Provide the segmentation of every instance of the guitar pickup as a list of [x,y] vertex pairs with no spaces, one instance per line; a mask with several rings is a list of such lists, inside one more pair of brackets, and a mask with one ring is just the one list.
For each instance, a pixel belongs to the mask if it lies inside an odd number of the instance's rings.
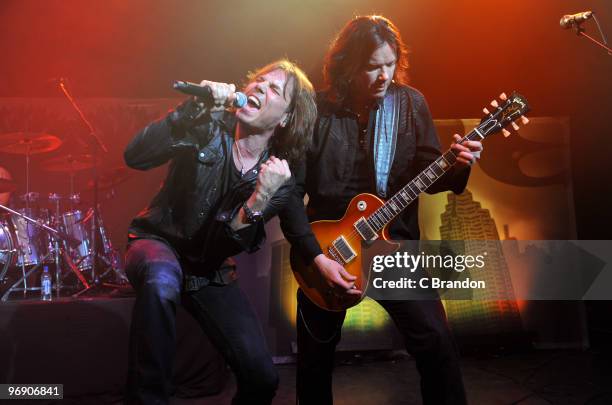
[[378,238],[379,236],[369,224],[365,218],[361,217],[358,221],[355,222],[353,226],[362,238],[363,240],[368,241],[372,241]]
[[332,244],[336,251],[339,255],[342,260],[346,263],[350,262],[357,254],[351,247],[344,237],[342,235],[332,242]]

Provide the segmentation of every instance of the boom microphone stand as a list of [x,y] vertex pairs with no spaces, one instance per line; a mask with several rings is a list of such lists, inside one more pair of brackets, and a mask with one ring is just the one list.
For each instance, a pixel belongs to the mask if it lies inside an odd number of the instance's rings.
[[109,287],[113,288],[118,287],[115,285],[102,283],[97,272],[98,250],[98,236],[99,212],[99,172],[98,170],[99,152],[108,153],[108,149],[97,134],[95,130],[82,111],[66,87],[65,79],[61,78],[58,85],[72,106],[77,112],[81,120],[89,130],[89,137],[88,141],[93,163],[92,173],[93,179],[93,214],[91,224],[91,229],[92,243],[91,254],[93,255],[91,271],[91,277],[92,285],[73,295],[74,298],[93,289],[98,290],[102,287]]
[[[584,37],[597,45],[607,51],[608,55],[612,56],[612,49],[607,46],[607,41],[605,36],[594,12],[589,11],[574,15],[574,16],[583,15],[583,17],[576,19],[572,21],[564,21],[564,19],[571,16],[564,16],[560,22],[562,28],[570,28],[570,25],[575,31],[576,35]],[[601,37],[603,42],[599,41],[585,33],[585,29],[581,26],[583,22],[590,18],[593,18],[598,28]]]

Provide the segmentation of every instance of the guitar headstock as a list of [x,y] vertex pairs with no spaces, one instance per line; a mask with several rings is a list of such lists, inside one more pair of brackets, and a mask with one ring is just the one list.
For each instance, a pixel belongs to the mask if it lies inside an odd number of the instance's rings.
[[511,133],[505,128],[510,124],[514,130],[519,130],[519,125],[515,122],[520,118],[521,124],[525,125],[530,121],[524,116],[530,109],[527,100],[520,94],[515,92],[508,98],[503,92],[500,96],[501,104],[496,100],[491,101],[493,112],[489,112],[487,108],[482,109],[486,116],[482,120],[477,129],[483,137],[487,136],[500,131],[507,137]]

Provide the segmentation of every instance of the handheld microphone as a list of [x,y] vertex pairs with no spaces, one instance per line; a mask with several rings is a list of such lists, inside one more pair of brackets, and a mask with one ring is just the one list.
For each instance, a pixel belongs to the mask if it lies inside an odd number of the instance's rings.
[[560,25],[563,29],[567,29],[571,28],[574,24],[579,24],[591,18],[594,12],[591,11],[587,11],[583,12],[570,15],[564,15],[560,21]]
[[[211,88],[208,86],[201,86],[201,85],[185,81],[173,81],[173,88],[185,94],[186,94],[195,96],[203,100],[206,105],[213,105],[214,102]],[[233,107],[240,108],[247,104],[247,98],[245,94],[241,92],[236,92],[227,99]]]

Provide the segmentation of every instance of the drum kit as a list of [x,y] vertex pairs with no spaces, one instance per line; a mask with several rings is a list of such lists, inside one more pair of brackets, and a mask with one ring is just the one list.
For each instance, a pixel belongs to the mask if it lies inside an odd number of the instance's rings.
[[[0,153],[23,155],[25,159],[25,173],[26,193],[18,197],[16,210],[0,203],[0,285],[9,286],[5,291],[0,290],[1,301],[7,301],[13,293],[21,293],[27,298],[28,292],[40,291],[40,277],[44,267],[55,268],[53,288],[58,297],[66,293],[77,295],[103,282],[111,286],[120,286],[127,283],[118,251],[113,247],[101,217],[100,205],[95,203],[96,208],[86,208],[81,202],[80,193],[75,192],[75,175],[79,172],[94,168],[95,162],[91,155],[65,155],[43,161],[40,165],[45,172],[67,176],[70,184],[70,194],[49,193],[45,198],[39,193],[30,191],[30,159],[32,155],[44,154],[58,149],[63,142],[57,136],[41,133],[18,132],[0,135]],[[91,181],[86,187],[91,190],[96,186],[95,194],[100,189],[110,190],[129,178],[129,171],[122,166],[97,177],[96,185]],[[14,192],[17,187],[11,179],[0,179],[0,193]]]

